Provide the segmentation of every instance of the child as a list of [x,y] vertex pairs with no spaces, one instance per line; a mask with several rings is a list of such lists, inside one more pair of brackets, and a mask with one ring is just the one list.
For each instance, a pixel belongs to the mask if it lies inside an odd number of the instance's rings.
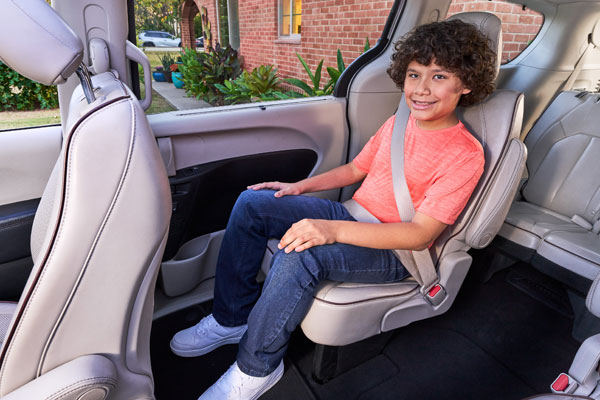
[[[217,265],[213,313],[194,326],[177,333],[171,341],[171,349],[177,355],[189,357],[205,354],[224,344],[240,342],[237,362],[199,399],[255,399],[275,384],[283,374],[283,358],[290,335],[308,312],[316,286],[323,280],[369,283],[396,282],[408,277],[408,273],[390,249],[426,249],[448,225],[453,224],[467,202],[483,171],[484,162],[483,149],[454,114],[457,105],[466,106],[479,102],[493,91],[496,57],[483,36],[473,25],[454,20],[420,26],[397,43],[388,73],[403,92],[411,112],[406,129],[405,150],[405,175],[416,212],[413,221],[401,223],[393,193],[390,149],[394,116],[386,122],[352,162],[322,174],[294,183],[268,182],[251,186],[239,196],[228,223]],[[374,224],[357,222],[340,203],[300,194],[347,186],[365,180],[352,198],[384,223]],[[281,238],[262,292],[255,279],[269,238]]]

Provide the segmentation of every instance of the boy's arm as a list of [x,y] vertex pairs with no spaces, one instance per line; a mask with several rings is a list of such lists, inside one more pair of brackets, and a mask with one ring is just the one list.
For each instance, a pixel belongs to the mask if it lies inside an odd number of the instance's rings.
[[278,247],[288,253],[292,251],[300,252],[313,246],[336,243],[343,243],[366,247],[382,249],[396,249],[419,250],[427,248],[448,225],[417,211],[412,221],[408,222],[375,224],[349,221],[337,221],[305,219],[294,224],[281,239]]
[[315,192],[343,187],[359,182],[367,175],[360,170],[351,162],[326,172],[294,183],[276,182],[266,182],[248,186],[248,188],[253,190],[268,189],[276,190],[275,197],[281,197],[287,195],[299,195],[305,193]]

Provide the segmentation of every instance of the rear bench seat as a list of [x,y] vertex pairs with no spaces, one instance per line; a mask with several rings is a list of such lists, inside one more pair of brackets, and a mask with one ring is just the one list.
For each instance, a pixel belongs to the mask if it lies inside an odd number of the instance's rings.
[[536,123],[524,141],[528,150],[527,169],[529,177],[521,192],[521,197],[514,202],[499,235],[530,250],[530,254],[540,257],[591,281],[600,270],[600,169],[600,94],[583,92],[566,91],[559,95]]

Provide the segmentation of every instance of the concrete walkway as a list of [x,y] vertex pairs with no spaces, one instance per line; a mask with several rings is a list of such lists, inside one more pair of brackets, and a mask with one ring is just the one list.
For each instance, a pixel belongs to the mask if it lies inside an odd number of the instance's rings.
[[210,107],[210,104],[204,101],[191,97],[186,96],[185,90],[176,88],[173,83],[163,82],[158,82],[152,81],[152,88],[159,94],[169,103],[178,110],[196,109],[199,108]]

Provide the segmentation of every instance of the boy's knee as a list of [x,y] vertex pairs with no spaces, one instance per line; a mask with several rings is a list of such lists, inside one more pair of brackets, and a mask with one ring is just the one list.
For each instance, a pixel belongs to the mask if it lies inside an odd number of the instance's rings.
[[271,267],[273,275],[277,275],[279,279],[295,279],[303,282],[310,281],[318,282],[319,278],[319,267],[314,258],[308,249],[301,252],[294,252],[286,253],[282,250],[278,251],[274,256]]
[[237,201],[245,202],[268,201],[273,200],[275,191],[271,190],[257,190],[247,189],[240,193]]
[[273,201],[274,197],[274,192],[270,190],[260,190],[256,191],[251,189],[248,189],[240,193],[236,202],[236,206],[240,206],[244,207],[249,205],[260,208],[269,205]]

